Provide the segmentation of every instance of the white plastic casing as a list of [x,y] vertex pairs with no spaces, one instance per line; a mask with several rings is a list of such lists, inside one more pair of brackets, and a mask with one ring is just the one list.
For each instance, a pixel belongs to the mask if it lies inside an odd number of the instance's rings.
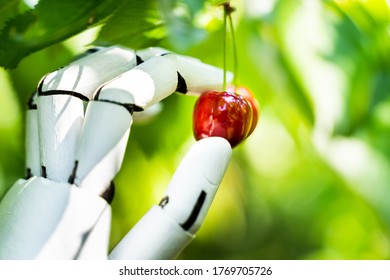
[[[83,257],[105,259],[107,256],[111,211],[105,200],[86,191],[64,183],[56,183],[40,177],[33,177],[28,180],[19,180],[8,192],[0,205],[0,259],[71,259]],[[99,224],[99,231],[92,230]],[[88,245],[88,251],[84,251],[84,245]],[[88,244],[83,244],[88,236]]]
[[[163,208],[168,215],[179,224],[186,228],[190,233],[195,234],[203,223],[230,161],[231,153],[231,147],[228,141],[220,137],[211,137],[200,140],[193,145],[191,149],[182,160],[171,180],[164,196],[169,198],[169,202]],[[194,210],[199,203],[202,203],[199,209]],[[190,217],[194,215],[193,211],[199,211],[196,216]],[[188,220],[193,218],[192,223]]]
[[41,164],[46,170],[47,178],[57,182],[67,182],[73,167],[75,158],[76,146],[79,139],[79,133],[83,124],[84,114],[83,102],[78,98],[67,95],[53,95],[51,96],[40,96],[38,100],[39,131],[40,143],[40,156]]
[[149,259],[173,259],[191,242],[194,237],[193,235],[184,230],[173,220],[158,206],[152,207],[112,251],[109,256],[110,259],[146,260]]
[[92,101],[87,108],[84,125],[81,132],[81,137],[76,156],[78,162],[74,184],[89,190],[97,195],[101,194],[111,182],[121,167],[126,148],[132,122],[132,115],[122,106],[107,102]]
[[130,70],[105,85],[100,91],[98,99],[106,100],[110,100],[123,103],[125,97],[122,95],[128,95],[134,100],[133,103],[139,107],[145,109],[165,98],[174,92],[176,89],[178,81],[178,75],[175,67],[170,60],[161,55],[156,57],[153,57]]
[[130,69],[136,65],[136,57],[133,50],[123,48],[116,46],[115,46],[99,50],[99,51],[83,57],[62,68],[49,74],[44,78],[42,86],[42,93],[51,90],[64,90],[78,93],[91,100],[96,89],[104,83],[116,77],[122,73]]
[[[202,93],[207,90],[223,90],[223,72],[220,68],[210,65],[203,63],[199,60],[192,58],[184,56],[173,54],[168,54],[163,56],[170,60],[174,64],[175,68],[181,75],[184,79],[187,84],[188,94],[194,94],[198,95]],[[233,76],[229,71],[227,74],[227,81],[230,82]]]

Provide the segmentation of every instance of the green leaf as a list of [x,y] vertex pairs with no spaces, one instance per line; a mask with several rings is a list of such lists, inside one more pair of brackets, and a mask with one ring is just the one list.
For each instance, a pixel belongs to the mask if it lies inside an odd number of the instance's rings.
[[23,1],[17,0],[0,0],[0,16],[1,14],[0,21],[0,30],[3,28],[7,20],[18,14],[22,9],[23,5]]
[[158,44],[162,44],[161,41],[171,49],[178,51],[184,51],[198,42],[205,37],[205,31],[195,26],[194,22],[194,18],[197,13],[203,9],[205,0],[162,0],[158,1],[150,0],[144,1],[124,1],[107,23],[103,27],[96,42],[101,43],[120,44],[134,49],[143,48]]
[[203,9],[205,4],[209,4],[214,1],[198,0],[163,0],[159,1],[149,0],[144,1],[100,0],[70,0],[64,1],[42,0],[32,9],[26,10],[24,2],[17,0],[6,1],[0,0],[0,11],[3,16],[0,21],[0,66],[11,68],[16,67],[21,59],[32,53],[69,38],[100,22],[108,16],[112,15],[104,27],[95,43],[120,44],[135,48],[144,47],[159,44],[161,40],[166,39],[166,44],[174,50],[184,51],[203,39],[207,33],[194,25],[194,17]]
[[113,12],[120,0],[114,0],[104,1],[96,0],[92,1],[84,0],[69,0],[65,1],[41,0],[35,8],[23,14],[18,14],[7,22],[0,35],[0,65],[9,68],[15,68],[21,59],[31,53],[39,50],[51,45],[62,41],[96,24]]
[[163,27],[163,23],[157,7],[157,1],[149,0],[144,1],[123,1],[122,3],[109,20],[103,27],[96,42],[101,43],[107,42],[111,44],[119,44],[134,48],[138,48],[157,43],[160,40],[166,35]]
[[[159,7],[163,16],[168,32],[168,41],[171,49],[179,51],[185,51],[198,42],[205,38],[205,31],[195,26],[193,22],[194,16],[203,6],[203,1],[190,1],[186,0],[182,1],[174,0],[161,0],[159,3]],[[187,5],[190,3],[191,6]]]

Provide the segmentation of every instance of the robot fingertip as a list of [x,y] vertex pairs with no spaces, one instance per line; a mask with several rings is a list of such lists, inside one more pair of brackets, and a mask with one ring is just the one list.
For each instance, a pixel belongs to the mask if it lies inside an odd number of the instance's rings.
[[219,137],[210,137],[199,140],[194,147],[195,151],[194,152],[198,154],[201,159],[201,164],[198,166],[201,170],[203,175],[208,181],[214,185],[218,186],[222,180],[230,161],[232,149],[229,143],[226,139]]

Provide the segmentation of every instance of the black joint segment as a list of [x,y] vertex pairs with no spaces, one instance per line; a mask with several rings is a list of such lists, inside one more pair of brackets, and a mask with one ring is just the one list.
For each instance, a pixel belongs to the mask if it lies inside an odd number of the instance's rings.
[[134,104],[133,106],[134,108],[134,112],[140,112],[144,111],[144,108],[141,107]]
[[136,55],[136,64],[139,65],[143,63],[144,61],[140,56]]
[[47,178],[47,174],[46,167],[45,166],[41,166],[41,177],[46,178]]
[[124,104],[123,106],[126,108],[131,115],[134,113],[134,106],[131,104]]
[[38,95],[41,95],[44,81],[49,74],[47,74],[43,76],[39,82],[37,88]]
[[110,100],[102,99],[96,99],[95,97],[94,101],[103,102],[105,102],[113,104],[124,107],[131,115],[135,112],[140,112],[145,110],[141,107],[134,104],[122,103]]
[[79,257],[85,244],[87,241],[93,229],[94,228],[90,228],[90,229],[84,232],[81,236],[81,241],[78,249],[76,253],[73,258],[73,260],[79,259]]
[[106,189],[100,196],[107,201],[108,204],[111,204],[114,198],[115,194],[115,185],[113,181],[111,181],[109,185]]
[[133,114],[135,112],[141,112],[145,110],[143,108],[138,106],[134,104],[123,104],[123,106],[131,113],[129,114]]
[[63,95],[67,95],[75,97],[80,99],[84,101],[89,101],[89,98],[84,95],[83,94],[71,91],[63,90],[51,90],[43,92],[42,91],[40,88],[39,92],[39,96],[46,96]]
[[169,198],[170,197],[167,196],[163,197],[159,204],[160,207],[163,208],[169,203]]
[[165,56],[171,54],[170,52],[168,52],[160,54],[160,56]]
[[74,183],[76,176],[78,165],[79,162],[76,160],[74,164],[74,166],[71,174],[68,180],[69,185],[70,184],[74,184]]
[[40,81],[37,88],[38,96],[45,96],[62,95],[66,95],[73,96],[80,99],[84,101],[89,101],[89,98],[84,95],[83,94],[72,91],[64,90],[50,90],[43,92],[42,90],[44,81],[49,74],[48,74],[44,76]]
[[29,110],[36,110],[37,108],[37,104],[34,103],[34,97],[36,93],[35,90],[32,95],[30,97],[28,101],[27,106]]
[[104,86],[104,85],[97,90],[94,98],[93,101],[96,101],[105,102],[122,106],[128,110],[131,115],[135,112],[140,112],[145,110],[141,107],[134,104],[124,103],[117,102],[112,100],[102,99],[99,98],[100,96],[101,91]]
[[179,72],[177,72],[178,77],[178,81],[176,91],[177,92],[185,94],[189,91],[188,90],[186,82]]
[[180,226],[186,231],[188,231],[192,226],[195,222],[198,216],[205,201],[207,195],[205,191],[202,190],[192,211],[190,215],[186,221],[182,224]]
[[[74,62],[85,57],[86,57],[99,51],[101,49],[98,47],[93,47],[88,49],[82,53],[75,56],[71,61],[72,62]],[[58,70],[64,68],[64,66],[61,67],[56,70]]]
[[26,176],[25,179],[27,180],[31,178],[32,177],[33,177],[32,171],[31,168],[27,168],[26,172]]
[[86,53],[91,54],[98,52],[100,49],[98,47],[94,47],[92,48],[91,48],[87,50],[86,49]]
[[93,100],[97,101],[95,100],[99,100],[99,98],[101,91],[104,86],[104,84],[100,86],[96,91],[95,95],[93,99]]

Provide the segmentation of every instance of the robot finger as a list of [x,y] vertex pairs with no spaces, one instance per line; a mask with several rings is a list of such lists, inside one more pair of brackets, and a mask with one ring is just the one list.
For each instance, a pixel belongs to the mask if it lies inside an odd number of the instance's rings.
[[[122,99],[130,98],[134,100],[132,104],[127,104],[135,111],[141,111],[157,103],[171,94],[175,92],[186,94],[194,94],[198,95],[207,90],[214,89],[221,89],[223,85],[223,71],[217,67],[206,64],[196,59],[167,52],[160,48],[156,55],[152,56],[147,60],[104,85],[98,90],[94,100],[123,103]],[[227,79],[229,82],[232,78],[232,74],[228,72]],[[149,50],[149,55],[157,53],[153,50]],[[143,57],[147,56],[142,53]]]
[[92,101],[87,107],[84,124],[81,131],[79,144],[77,148],[75,159],[72,171],[68,182],[84,189],[88,189],[91,193],[102,196],[109,202],[112,200],[114,188],[111,182],[121,167],[125,152],[132,122],[132,115],[124,106],[112,103]]
[[57,182],[67,182],[73,167],[75,152],[84,116],[84,101],[90,100],[98,87],[133,67],[137,64],[137,58],[135,52],[131,50],[118,47],[110,47],[108,48],[101,48],[96,51],[84,56],[65,67],[59,69],[49,74],[42,79],[38,87],[38,115],[40,146],[41,176],[48,178]]
[[[143,50],[137,51],[137,56],[143,61],[156,56],[165,56],[172,61],[179,75],[179,81],[180,85],[177,86],[177,92],[198,95],[203,92],[211,89],[218,90],[222,90],[223,72],[222,70],[216,67],[203,63],[198,59],[193,57],[175,54],[165,49],[157,47],[154,47]],[[231,81],[233,77],[232,72],[227,72],[227,82]]]
[[200,140],[195,143],[180,164],[173,177],[160,204],[152,207],[146,214],[120,242],[109,255],[109,259],[174,259],[191,241],[203,222],[221,181],[225,173],[230,160],[231,152],[230,145],[224,138],[213,137]]

